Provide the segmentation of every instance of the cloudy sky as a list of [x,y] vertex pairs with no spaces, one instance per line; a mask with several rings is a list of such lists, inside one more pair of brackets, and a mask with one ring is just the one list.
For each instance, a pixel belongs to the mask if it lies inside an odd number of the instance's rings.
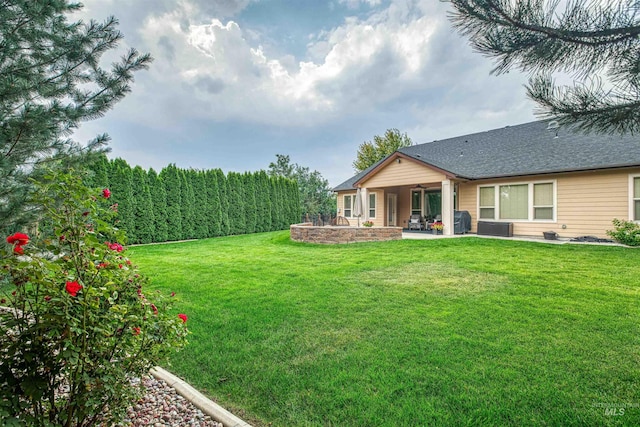
[[514,71],[502,76],[491,76],[492,61],[472,51],[465,39],[456,34],[447,18],[448,3],[432,0],[85,0],[81,18],[103,20],[112,14],[118,18],[125,37],[118,53],[123,54],[130,46],[153,55],[154,61],[149,70],[137,73],[133,91],[102,119],[84,124],[74,136],[82,142],[104,131],[112,136],[112,156],[125,158],[130,164],[158,170],[172,162],[183,168],[222,168],[225,172],[266,170],[277,154],[288,154],[293,162],[320,171],[333,187],[354,174],[352,166],[359,144],[396,127],[419,143],[535,120],[533,103],[525,97],[526,76]]

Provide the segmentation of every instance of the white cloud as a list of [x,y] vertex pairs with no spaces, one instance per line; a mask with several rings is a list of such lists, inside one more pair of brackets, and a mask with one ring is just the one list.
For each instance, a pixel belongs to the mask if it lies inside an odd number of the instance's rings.
[[[160,16],[149,17],[141,30],[142,36],[157,58],[152,69],[153,78],[161,82],[166,92],[154,94],[157,103],[176,102],[171,95],[171,87],[191,87],[191,100],[182,100],[183,114],[207,117],[216,120],[235,119],[243,121],[284,125],[314,125],[354,109],[368,109],[403,96],[416,84],[425,80],[435,65],[430,60],[431,38],[443,25],[443,21],[424,13],[425,4],[397,0],[388,8],[365,19],[347,18],[340,27],[321,33],[308,47],[310,60],[292,64],[290,54],[281,58],[268,57],[261,46],[248,40],[243,29],[235,22],[213,19],[206,23],[184,25],[194,11],[194,4],[186,1],[179,2],[182,7]],[[434,12],[442,6],[426,7],[429,12]]]
[[369,7],[373,7],[377,6],[381,4],[381,0],[339,0],[339,4],[344,4],[350,9],[355,9],[359,8],[361,4],[365,4],[369,6]]

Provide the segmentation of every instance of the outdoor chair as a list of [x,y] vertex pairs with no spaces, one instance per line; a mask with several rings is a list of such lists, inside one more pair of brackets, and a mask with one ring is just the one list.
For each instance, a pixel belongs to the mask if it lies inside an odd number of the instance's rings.
[[411,230],[415,229],[417,230],[421,230],[424,228],[422,220],[421,215],[416,214],[412,214],[408,222],[408,229]]

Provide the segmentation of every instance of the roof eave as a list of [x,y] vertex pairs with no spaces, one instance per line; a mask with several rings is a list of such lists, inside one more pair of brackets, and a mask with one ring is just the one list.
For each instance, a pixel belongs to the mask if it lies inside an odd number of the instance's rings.
[[460,178],[464,178],[456,175],[456,174],[433,165],[421,159],[396,151],[390,155],[383,161],[378,164],[378,165],[358,180],[354,182],[354,187],[356,188],[360,186],[363,181],[365,181],[385,167],[397,159],[403,159],[414,162],[422,164],[434,170],[443,174],[449,179]]

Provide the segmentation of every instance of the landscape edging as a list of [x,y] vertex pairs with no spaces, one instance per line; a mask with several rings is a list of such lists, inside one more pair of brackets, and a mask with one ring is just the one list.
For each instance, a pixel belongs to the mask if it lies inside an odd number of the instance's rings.
[[160,367],[154,367],[150,372],[156,379],[165,381],[170,386],[175,389],[177,393],[181,395],[204,413],[217,421],[222,423],[225,427],[252,427],[252,426],[209,399],[183,380]]

